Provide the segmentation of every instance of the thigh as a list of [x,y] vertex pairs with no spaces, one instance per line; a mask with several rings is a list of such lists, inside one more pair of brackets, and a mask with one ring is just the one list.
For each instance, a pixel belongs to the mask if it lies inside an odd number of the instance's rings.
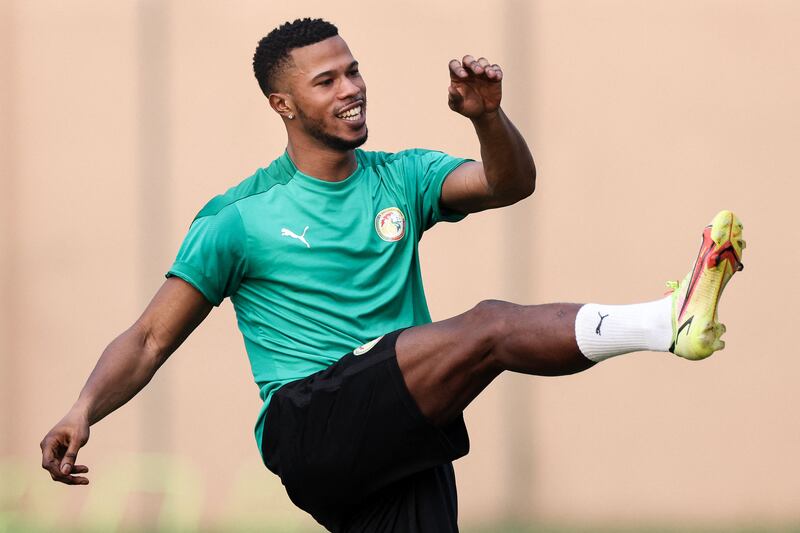
[[397,343],[397,360],[408,389],[424,416],[436,424],[444,424],[460,415],[470,402],[476,398],[502,370],[492,356],[497,337],[503,335],[500,308],[510,305],[502,302],[483,302],[473,309],[455,317],[445,320],[407,329],[400,336]]
[[407,386],[416,403],[427,418],[437,424],[444,424],[456,417],[504,370],[540,375],[564,375],[584,370],[594,364],[582,355],[578,349],[574,333],[575,316],[580,306],[575,304],[553,304],[522,306],[502,301],[488,300],[481,302],[465,313],[443,321],[407,329],[400,336],[397,343],[397,359]]
[[385,336],[369,350],[355,350],[327,369],[284,386],[275,393],[268,408],[263,446],[266,466],[281,477],[291,499],[329,529],[342,519],[344,510],[358,507],[379,491],[423,471],[445,464],[468,453],[469,443],[466,429],[460,416],[444,426],[435,426],[423,416],[406,387],[395,356],[395,346],[399,331]]

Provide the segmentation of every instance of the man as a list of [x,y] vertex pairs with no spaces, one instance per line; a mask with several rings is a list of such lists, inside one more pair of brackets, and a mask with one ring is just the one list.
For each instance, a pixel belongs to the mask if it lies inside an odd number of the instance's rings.
[[481,57],[450,61],[449,106],[472,121],[480,143],[483,162],[470,161],[427,150],[409,150],[393,154],[357,150],[366,140],[366,86],[350,51],[334,26],[316,18],[284,24],[259,42],[253,65],[260,87],[288,130],[287,151],[270,165],[207,204],[195,218],[166,281],[137,322],[105,349],[74,407],[42,440],[43,464],[55,481],[86,485],[87,466],[76,464],[77,452],[88,440],[90,426],[132,398],[190,333],[225,296],[232,299],[263,404],[254,432],[265,466],[280,476],[291,499],[331,531],[457,531],[456,495],[452,461],[468,452],[468,440],[462,410],[503,370],[539,375],[563,375],[581,371],[608,357],[640,350],[670,351],[687,359],[701,359],[722,348],[723,326],[716,321],[719,296],[733,273],[741,268],[742,225],[731,212],[721,211],[704,231],[700,254],[682,283],[672,283],[673,295],[652,302],[623,306],[562,304],[523,306],[489,300],[454,318],[431,324],[422,288],[417,245],[422,233],[440,220],[457,221],[469,213],[513,204],[534,192],[535,168],[527,144],[500,107],[503,69]]

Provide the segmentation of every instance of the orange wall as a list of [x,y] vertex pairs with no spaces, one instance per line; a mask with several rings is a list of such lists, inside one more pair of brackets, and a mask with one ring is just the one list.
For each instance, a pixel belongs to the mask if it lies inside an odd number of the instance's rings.
[[784,523],[800,520],[800,423],[795,409],[800,362],[791,333],[795,324],[793,273],[800,261],[791,231],[798,164],[794,152],[800,132],[800,70],[798,64],[800,4],[788,1],[676,1],[668,3],[613,0],[469,2],[324,2],[100,1],[0,1],[0,172],[2,176],[0,352],[0,468],[11,481],[0,501],[0,520],[15,514],[41,524],[273,525],[283,530],[314,524],[290,504],[277,480],[262,467],[251,434],[259,402],[229,302],[213,313],[133,402],[92,428],[92,439],[79,457],[92,468],[92,486],[76,488],[56,485],[38,467],[38,441],[71,405],[103,347],[134,320],[161,281],[193,216],[203,203],[280,154],[286,136],[258,89],[249,67],[256,42],[277,23],[300,16],[323,16],[335,22],[359,60],[370,91],[370,149],[395,150],[418,145],[479,158],[472,126],[446,108],[447,61],[467,53],[484,55],[506,67],[504,107],[532,145],[540,173],[536,196],[513,208],[471,216],[460,224],[439,226],[422,240],[424,271],[431,312],[439,319],[461,312],[485,297],[523,302],[572,301],[632,302],[660,297],[665,280],[683,277],[695,252],[700,229],[719,208],[736,209],[746,225],[746,269],[728,289],[721,309],[729,349],[705,362],[691,363],[657,353],[620,357],[574,377],[551,379],[504,375],[467,410],[473,452],[457,464],[463,524],[480,524],[509,516],[576,523]]

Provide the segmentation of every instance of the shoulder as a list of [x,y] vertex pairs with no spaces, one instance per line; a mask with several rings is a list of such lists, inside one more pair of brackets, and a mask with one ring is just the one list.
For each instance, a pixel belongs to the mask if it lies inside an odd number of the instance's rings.
[[214,197],[199,211],[194,220],[208,217],[229,215],[233,211],[237,211],[235,207],[237,203],[252,197],[268,192],[276,186],[284,185],[292,179],[294,173],[288,172],[282,163],[282,158],[278,158],[267,167],[259,168],[255,173],[229,189],[224,193]]
[[357,149],[356,154],[359,164],[366,168],[376,168],[385,165],[393,160],[396,155],[395,153],[380,151],[368,151]]
[[396,152],[370,151],[357,150],[359,160],[364,166],[373,168],[383,166],[401,165],[405,164],[412,163],[416,160],[423,160],[447,155],[442,152],[435,150],[420,148],[412,148]]

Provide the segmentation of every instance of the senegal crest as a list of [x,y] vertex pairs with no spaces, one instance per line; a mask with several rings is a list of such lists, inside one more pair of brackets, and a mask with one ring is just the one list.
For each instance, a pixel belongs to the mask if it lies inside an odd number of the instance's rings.
[[376,217],[375,222],[375,227],[378,234],[384,241],[392,242],[401,240],[405,233],[405,218],[402,212],[396,207],[390,207],[380,211]]

